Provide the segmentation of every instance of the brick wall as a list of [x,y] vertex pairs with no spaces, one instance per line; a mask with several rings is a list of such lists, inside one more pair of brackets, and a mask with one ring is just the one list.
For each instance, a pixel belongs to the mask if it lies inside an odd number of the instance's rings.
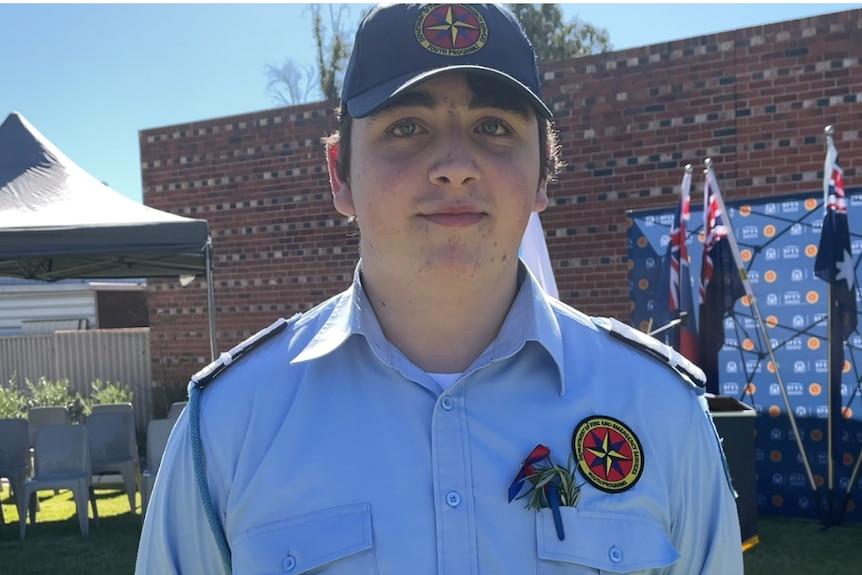
[[[726,201],[821,189],[824,126],[833,123],[847,185],[860,185],[862,170],[862,9],[821,16],[544,64],[545,99],[553,105],[567,166],[559,181],[551,186],[552,204],[542,217],[561,299],[589,313],[628,319],[629,307],[626,248],[627,210],[673,206],[685,163],[696,166],[694,201],[701,201],[703,159],[711,156]],[[219,347],[226,350],[278,317],[289,317],[342,290],[349,283],[357,257],[357,239],[331,204],[321,136],[334,128],[333,101],[145,130],[140,133],[144,204],[175,213],[208,220],[213,237],[216,314]],[[148,281],[154,379],[178,385],[209,361],[205,284],[202,277],[186,288],[166,279]]]

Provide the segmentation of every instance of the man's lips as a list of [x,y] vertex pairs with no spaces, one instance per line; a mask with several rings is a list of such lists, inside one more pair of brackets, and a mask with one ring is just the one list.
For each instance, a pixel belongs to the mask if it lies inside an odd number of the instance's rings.
[[450,211],[425,214],[421,217],[435,224],[448,227],[464,227],[476,224],[485,217],[484,213],[476,211],[467,211],[456,210]]

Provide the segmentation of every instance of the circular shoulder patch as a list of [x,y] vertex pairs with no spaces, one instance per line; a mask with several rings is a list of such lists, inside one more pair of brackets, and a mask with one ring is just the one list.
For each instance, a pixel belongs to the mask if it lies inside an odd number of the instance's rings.
[[488,29],[483,17],[475,8],[469,5],[440,5],[432,4],[426,6],[420,13],[415,26],[416,39],[425,48],[433,53],[445,56],[461,56],[471,54],[478,50],[486,43],[488,36]]
[[642,474],[644,462],[642,447],[637,437],[627,426],[618,420],[607,416],[593,416],[584,419],[576,426],[572,438],[572,450],[578,462],[578,466],[587,481],[598,489],[610,493],[620,493],[634,486]]

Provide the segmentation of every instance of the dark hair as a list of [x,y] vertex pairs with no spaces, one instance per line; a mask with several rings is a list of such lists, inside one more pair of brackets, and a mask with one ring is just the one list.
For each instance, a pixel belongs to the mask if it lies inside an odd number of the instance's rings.
[[[537,116],[540,151],[541,178],[549,182],[555,180],[564,164],[562,160],[558,134],[550,120],[543,120]],[[467,77],[469,86],[476,95],[488,98],[495,102],[500,101],[509,106],[523,106],[525,110],[530,108],[529,102],[509,85],[499,80],[485,76],[473,75]],[[345,109],[340,107],[334,112],[341,128],[323,139],[326,145],[341,144],[338,151],[335,168],[336,173],[342,181],[348,181],[350,169],[350,144],[353,119]]]

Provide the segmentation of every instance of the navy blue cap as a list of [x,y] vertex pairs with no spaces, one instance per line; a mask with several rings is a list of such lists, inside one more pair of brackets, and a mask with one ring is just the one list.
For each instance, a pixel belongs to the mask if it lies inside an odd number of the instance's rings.
[[341,106],[354,118],[363,118],[385,106],[390,100],[411,87],[438,74],[458,70],[495,77],[514,87],[528,99],[540,117],[550,119],[554,115],[542,101],[542,89],[535,53],[520,24],[512,13],[502,5],[482,4],[392,4],[376,6],[359,25],[342,87]]

